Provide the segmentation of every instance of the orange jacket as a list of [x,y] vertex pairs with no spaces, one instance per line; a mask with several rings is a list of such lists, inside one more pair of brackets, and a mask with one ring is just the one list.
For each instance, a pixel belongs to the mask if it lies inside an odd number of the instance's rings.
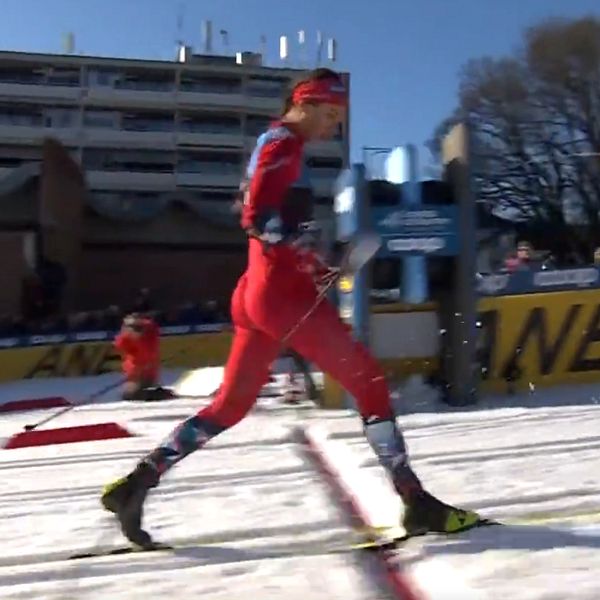
[[160,342],[159,338],[160,332],[158,325],[150,319],[142,318],[138,321],[141,327],[141,332],[137,333],[130,328],[124,327],[114,340],[114,346],[121,354],[123,358],[122,366],[123,372],[129,380],[135,380],[145,379],[156,382],[159,374],[160,360]]

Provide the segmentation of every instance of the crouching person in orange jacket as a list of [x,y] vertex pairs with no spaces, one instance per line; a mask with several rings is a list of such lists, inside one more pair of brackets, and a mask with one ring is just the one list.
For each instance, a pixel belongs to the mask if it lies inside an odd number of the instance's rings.
[[160,366],[160,331],[158,326],[152,319],[133,313],[125,318],[120,332],[115,339],[114,346],[120,353],[122,357],[122,369],[127,380],[124,387],[122,398],[126,400],[157,401],[176,397],[173,392],[158,385]]

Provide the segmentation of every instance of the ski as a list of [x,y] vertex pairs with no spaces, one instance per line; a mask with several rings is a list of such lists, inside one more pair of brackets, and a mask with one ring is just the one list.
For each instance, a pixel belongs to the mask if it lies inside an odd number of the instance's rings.
[[[279,551],[273,550],[274,556],[289,554],[307,554],[311,555],[328,554],[340,554],[358,552],[394,551],[399,549],[411,540],[419,538],[425,541],[429,539],[448,539],[476,528],[502,524],[496,521],[483,519],[472,527],[453,533],[444,533],[430,532],[420,535],[410,535],[400,526],[392,526],[370,527],[354,532],[353,539],[337,542],[310,542],[299,544],[288,544]],[[148,548],[141,547],[130,544],[111,548],[95,550],[73,554],[68,557],[69,560],[90,559],[113,556],[175,551],[192,547],[211,546],[218,544],[218,540],[189,539],[171,544],[157,542]],[[229,540],[230,544],[236,540]]]
[[77,560],[113,556],[133,554],[153,552],[175,550],[176,547],[171,545],[159,543],[156,543],[147,548],[131,545],[122,546],[101,550],[78,553],[73,554],[68,557],[68,560]]
[[389,550],[393,550],[399,548],[405,543],[413,539],[448,539],[475,529],[486,527],[503,525],[503,523],[495,520],[482,518],[476,523],[459,531],[446,533],[442,532],[428,532],[421,534],[409,534],[400,526],[378,526],[364,529],[361,534],[367,539],[352,545],[351,549],[372,551]]

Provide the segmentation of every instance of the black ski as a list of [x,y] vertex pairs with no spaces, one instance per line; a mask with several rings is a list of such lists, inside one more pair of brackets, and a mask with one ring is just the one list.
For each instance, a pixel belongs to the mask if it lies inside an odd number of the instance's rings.
[[156,543],[149,547],[142,547],[131,545],[127,546],[123,546],[102,550],[93,551],[73,554],[68,557],[69,560],[76,560],[120,555],[135,554],[170,550],[174,550],[176,547],[166,544]]
[[357,550],[377,551],[384,550],[391,550],[399,548],[405,543],[413,539],[448,539],[474,529],[493,526],[500,526],[504,524],[496,520],[486,519],[483,518],[474,524],[459,531],[446,533],[442,532],[429,532],[422,534],[413,535],[405,533],[400,526],[375,528],[365,532],[366,540],[352,545],[351,548]]
[[[334,554],[366,551],[364,552],[392,551],[401,549],[403,545],[414,539],[448,539],[476,528],[503,524],[492,520],[483,519],[476,524],[469,528],[453,533],[443,533],[431,532],[421,535],[407,535],[400,527],[378,528],[360,533],[358,537],[359,541],[351,541],[336,543],[332,545],[315,543],[295,550],[300,554]],[[91,559],[112,556],[138,554],[165,551],[172,551],[178,548],[187,548],[194,545],[211,545],[215,542],[186,540],[172,545],[157,542],[152,546],[146,548],[133,545],[128,545],[79,553],[68,556],[69,560]]]

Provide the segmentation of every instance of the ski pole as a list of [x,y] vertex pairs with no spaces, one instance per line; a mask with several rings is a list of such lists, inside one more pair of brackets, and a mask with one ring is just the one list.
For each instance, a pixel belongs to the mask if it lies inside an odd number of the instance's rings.
[[342,259],[339,268],[330,275],[326,283],[319,292],[310,308],[286,334],[282,339],[280,343],[282,347],[299,328],[312,314],[317,308],[326,296],[330,289],[345,275],[354,275],[375,256],[381,245],[379,235],[367,233],[360,236],[354,241]]
[[[120,386],[128,380],[125,376],[117,381],[110,384],[91,394],[82,402],[78,404],[74,404],[61,409],[55,413],[48,416],[36,423],[23,426],[25,431],[31,431],[78,407],[88,405],[94,402],[98,398],[110,391]],[[188,350],[189,346],[185,346],[161,361],[163,363],[171,360]]]
[[72,410],[78,406],[82,406],[90,404],[99,397],[123,384],[128,379],[123,378],[115,382],[113,382],[90,395],[81,403],[71,405],[61,409],[55,413],[48,416],[34,424],[29,424],[24,426],[24,431],[31,431]]

